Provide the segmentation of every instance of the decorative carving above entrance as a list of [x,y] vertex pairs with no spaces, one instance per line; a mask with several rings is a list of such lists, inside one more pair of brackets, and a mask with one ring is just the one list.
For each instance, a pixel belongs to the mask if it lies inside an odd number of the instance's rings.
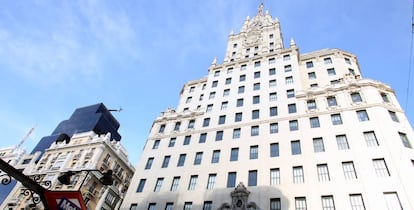
[[237,186],[234,191],[231,192],[231,196],[232,200],[231,204],[227,203],[223,203],[217,210],[259,210],[261,209],[253,202],[249,202],[248,198],[250,193],[241,181]]

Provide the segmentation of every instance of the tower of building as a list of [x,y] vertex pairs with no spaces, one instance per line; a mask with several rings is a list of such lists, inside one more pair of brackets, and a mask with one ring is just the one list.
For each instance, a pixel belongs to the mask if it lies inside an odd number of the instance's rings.
[[207,76],[200,79],[187,82],[182,88],[177,109],[168,109],[155,119],[121,209],[147,209],[152,210],[169,209],[269,209],[273,210],[288,209],[377,209],[414,209],[414,183],[411,178],[414,173],[414,152],[411,142],[414,138],[413,131],[391,87],[383,83],[362,77],[356,56],[339,49],[327,49],[301,54],[293,38],[285,47],[279,21],[263,10],[262,4],[253,18],[247,17],[239,33],[233,33],[229,35],[226,53],[222,63],[215,59],[209,68]]

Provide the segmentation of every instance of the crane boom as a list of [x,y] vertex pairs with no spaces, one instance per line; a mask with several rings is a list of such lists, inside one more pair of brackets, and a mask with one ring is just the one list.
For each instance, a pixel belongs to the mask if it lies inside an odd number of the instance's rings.
[[19,149],[24,142],[28,139],[35,129],[36,126],[33,126],[27,133],[14,148],[13,150],[15,151],[15,150]]

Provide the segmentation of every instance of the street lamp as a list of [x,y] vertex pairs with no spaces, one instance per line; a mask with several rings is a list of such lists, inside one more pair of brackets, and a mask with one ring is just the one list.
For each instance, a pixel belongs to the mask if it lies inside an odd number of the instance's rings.
[[107,172],[103,173],[99,170],[93,169],[92,170],[88,170],[70,171],[65,172],[60,176],[58,177],[58,181],[63,184],[68,185],[71,183],[70,178],[74,175],[81,172],[87,172],[87,173],[80,186],[81,188],[85,180],[88,176],[90,172],[98,172],[103,176],[99,179],[103,185],[112,185],[113,183],[112,170],[108,170]]

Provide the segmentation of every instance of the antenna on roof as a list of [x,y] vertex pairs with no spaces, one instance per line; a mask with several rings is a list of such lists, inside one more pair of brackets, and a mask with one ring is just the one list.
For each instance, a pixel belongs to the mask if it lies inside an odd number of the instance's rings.
[[108,109],[109,112],[121,112],[123,110],[121,106],[119,109]]

